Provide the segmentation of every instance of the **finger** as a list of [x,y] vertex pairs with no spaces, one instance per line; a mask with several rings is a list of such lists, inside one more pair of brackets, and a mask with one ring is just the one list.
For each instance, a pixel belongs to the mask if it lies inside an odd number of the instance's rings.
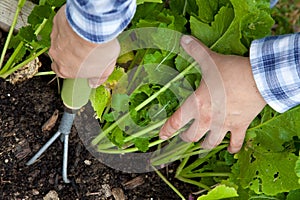
[[167,139],[170,137],[177,131],[193,119],[195,115],[194,112],[197,109],[192,105],[196,105],[195,101],[195,97],[196,98],[194,94],[188,97],[188,98],[178,110],[168,119],[161,129],[159,135],[161,139]]
[[223,128],[220,129],[210,130],[204,140],[201,145],[204,149],[212,149],[220,144],[224,138],[227,132],[227,130]]
[[192,125],[189,128],[189,129],[182,133],[180,136],[183,141],[190,142],[196,142],[200,140],[205,134],[208,130],[208,124],[204,124],[200,122],[200,124],[198,121],[194,121]]
[[209,48],[204,45],[199,41],[195,38],[191,36],[185,35],[181,37],[181,45],[187,53],[195,59],[200,66],[201,69],[203,74],[207,74],[205,73],[208,72],[212,64],[215,65],[214,61],[213,61],[212,57],[215,53],[210,50]]
[[231,131],[230,144],[228,148],[228,151],[231,153],[235,153],[239,152],[242,147],[245,137],[247,128],[240,128],[238,129],[237,129],[233,131]]
[[66,76],[61,73],[60,72],[59,67],[55,61],[54,60],[51,64],[51,69],[55,72],[58,77],[62,78],[66,78]]

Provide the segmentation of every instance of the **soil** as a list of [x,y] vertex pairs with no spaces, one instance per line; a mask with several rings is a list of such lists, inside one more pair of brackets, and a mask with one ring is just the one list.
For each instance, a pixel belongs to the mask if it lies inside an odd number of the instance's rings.
[[[57,81],[49,82],[54,76],[44,76],[42,77],[35,77],[22,83],[14,85],[5,80],[0,79],[0,199],[50,199],[54,200],[59,199],[125,199],[132,200],[136,199],[140,200],[153,199],[180,199],[172,189],[162,181],[162,180],[155,172],[151,172],[140,174],[127,173],[115,170],[104,165],[90,154],[83,144],[78,135],[74,126],[70,134],[69,147],[68,176],[72,183],[67,184],[63,182],[61,173],[63,144],[60,140],[56,140],[42,156],[32,165],[28,166],[25,164],[38,150],[41,146],[45,144],[57,130],[63,107],[58,90],[58,86]],[[160,170],[168,179],[186,198],[193,199],[191,193],[196,192],[197,188],[185,184],[174,178],[177,163]],[[42,131],[42,126],[52,115],[57,108],[59,112],[58,120],[54,127]],[[50,61],[46,57],[42,57],[42,70],[49,70]],[[0,30],[0,50],[4,40],[4,35]]]

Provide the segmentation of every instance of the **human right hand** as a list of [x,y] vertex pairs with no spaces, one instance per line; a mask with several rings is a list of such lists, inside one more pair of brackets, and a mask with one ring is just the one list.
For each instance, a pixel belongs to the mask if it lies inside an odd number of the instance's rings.
[[188,123],[189,121],[194,120],[188,130],[181,135],[182,139],[188,142],[196,142],[206,135],[205,139],[202,143],[202,148],[210,149],[220,144],[227,132],[231,132],[230,144],[228,148],[229,152],[236,153],[241,149],[247,129],[252,120],[256,117],[266,104],[264,100],[257,89],[255,81],[253,77],[249,58],[240,56],[228,55],[223,55],[212,51],[196,39],[190,36],[183,36],[181,42],[182,48],[199,63],[202,73],[202,79],[199,87],[167,121],[162,128],[160,132],[160,138],[165,139],[170,137],[178,130]]
[[102,84],[114,70],[115,64],[120,52],[120,46],[117,39],[101,44],[92,43],[82,38],[72,30],[66,18],[65,11],[65,5],[58,12],[54,18],[53,23],[53,27],[51,35],[51,47],[49,51],[49,55],[53,60],[51,67],[54,72],[61,78],[89,78],[89,85],[94,88]]

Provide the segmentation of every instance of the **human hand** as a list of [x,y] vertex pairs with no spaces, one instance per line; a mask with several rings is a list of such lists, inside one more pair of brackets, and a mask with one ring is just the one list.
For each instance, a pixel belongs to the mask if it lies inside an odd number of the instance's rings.
[[82,38],[73,31],[66,18],[65,11],[65,5],[58,12],[54,18],[53,23],[53,27],[51,35],[51,47],[49,51],[49,54],[53,60],[51,67],[54,72],[61,78],[88,78],[90,87],[96,87],[105,82],[114,69],[115,64],[120,52],[120,46],[118,40],[116,39],[106,43],[100,44],[92,43]]
[[202,79],[199,87],[167,121],[161,129],[160,136],[162,139],[166,139],[173,135],[178,130],[192,120],[194,120],[188,130],[181,134],[181,138],[185,141],[190,142],[196,142],[206,134],[205,140],[201,144],[203,148],[210,149],[220,144],[228,131],[231,133],[230,143],[228,149],[229,153],[236,153],[241,149],[247,129],[252,120],[256,117],[266,104],[259,92],[252,74],[249,58],[245,57],[229,55],[222,55],[212,51],[197,40],[190,36],[183,36],[181,40],[181,45],[187,53],[193,57],[199,64],[202,72]]

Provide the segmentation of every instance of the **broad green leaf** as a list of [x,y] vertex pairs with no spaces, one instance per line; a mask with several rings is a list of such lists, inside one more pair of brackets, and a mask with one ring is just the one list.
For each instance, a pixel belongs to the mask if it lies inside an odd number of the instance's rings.
[[51,7],[52,6],[46,5],[38,5],[40,6],[35,6],[32,11],[28,17],[28,23],[34,26],[39,24],[43,22],[43,20],[49,18],[50,15],[54,12]]
[[61,7],[64,3],[65,5],[66,0],[46,0],[47,4],[49,5],[58,8],[56,7]]
[[200,0],[196,0],[196,2],[198,6],[199,10],[198,11],[198,16],[201,21],[206,23],[210,23],[214,21],[214,18],[215,16],[218,11],[218,1],[214,1]]
[[294,190],[290,191],[286,198],[286,200],[299,200],[300,194],[300,189],[296,190]]
[[118,127],[116,127],[112,132],[111,136],[110,134],[111,140],[114,144],[116,144],[120,149],[124,143],[124,138],[125,138],[123,134],[123,131]]
[[111,93],[103,86],[99,86],[99,87],[93,90],[90,96],[90,100],[98,118],[101,119],[102,119],[102,116],[103,112],[109,103],[111,98]]
[[234,12],[232,8],[228,7],[222,7],[219,11],[217,15],[215,15],[214,20],[211,24],[211,25],[202,22],[196,18],[192,16],[190,20],[191,26],[192,34],[202,41],[205,44],[210,47],[212,45],[226,32],[232,21],[234,17]]
[[276,115],[268,120],[263,122],[259,125],[248,130],[247,135],[252,135],[247,138],[245,147],[238,155],[238,160],[239,172],[238,179],[244,188],[249,188],[259,194],[262,193],[268,195],[275,195],[279,193],[286,192],[291,190],[300,188],[295,171],[295,164],[297,160],[297,156],[293,153],[296,150],[285,148],[285,145],[293,142],[294,138],[300,136],[300,124],[298,123],[300,119],[299,110],[300,112],[300,107],[297,107],[280,115]]
[[198,11],[198,7],[196,3],[196,1],[192,0],[172,0],[169,2],[170,8],[171,10],[176,13],[184,16],[187,12],[190,15],[197,15]]
[[236,197],[240,196],[237,193],[236,189],[232,187],[229,187],[225,185],[219,185],[213,189],[212,190],[208,192],[208,194],[200,196],[197,200],[216,200],[228,198]]
[[300,156],[298,156],[298,158],[296,162],[295,168],[295,172],[299,180],[298,181],[300,185]]
[[134,141],[135,146],[141,151],[143,152],[147,152],[147,151],[149,148],[149,139],[147,138],[135,138]]
[[126,94],[114,94],[113,93],[112,98],[111,106],[114,111],[121,112],[128,112],[129,110],[129,96]]
[[35,34],[34,33],[33,27],[30,25],[23,27],[20,29],[18,34],[17,37],[21,38],[22,41],[30,43],[31,42],[35,40],[37,40],[37,38]]
[[146,2],[157,3],[161,3],[164,1],[160,0],[138,0],[136,1],[137,5],[144,4]]

